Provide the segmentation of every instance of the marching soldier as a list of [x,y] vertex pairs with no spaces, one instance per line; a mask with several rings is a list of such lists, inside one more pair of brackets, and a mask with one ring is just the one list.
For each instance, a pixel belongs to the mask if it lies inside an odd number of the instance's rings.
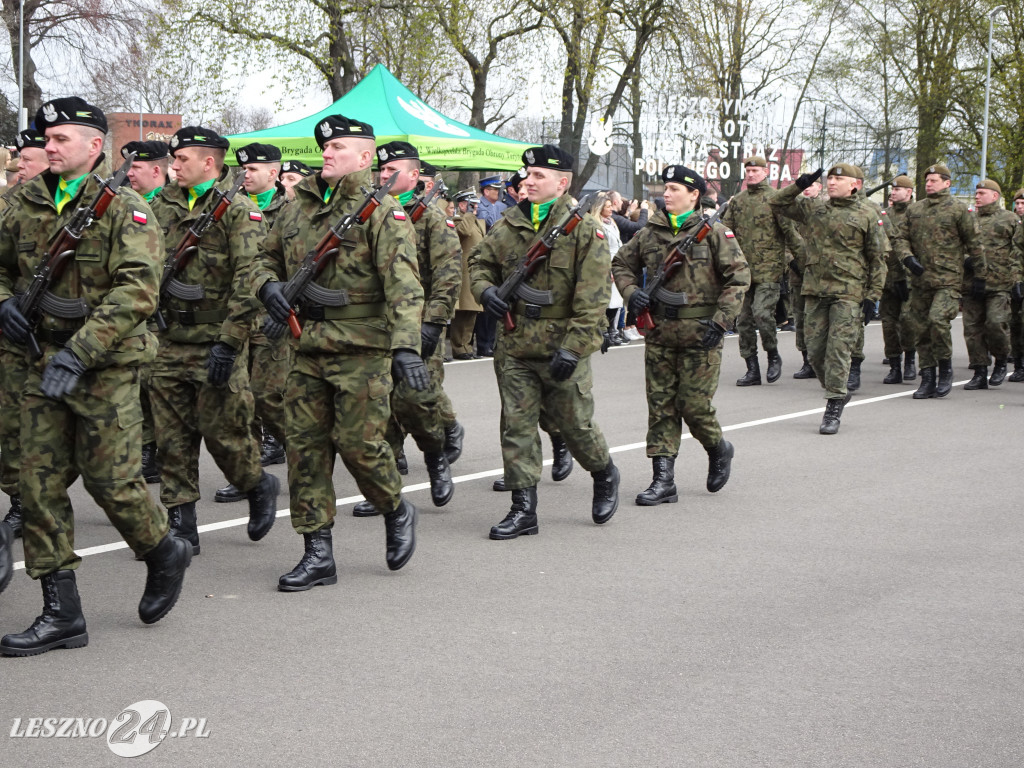
[[572,178],[573,157],[555,145],[527,149],[522,156],[528,175],[521,185],[527,198],[507,211],[478,246],[470,260],[473,294],[493,319],[512,313],[516,327],[500,331],[495,361],[505,423],[501,436],[505,486],[512,491],[512,506],[507,516],[490,530],[491,539],[509,539],[538,533],[536,486],[541,474],[542,457],[538,426],[542,402],[574,456],[594,477],[592,518],[597,525],[607,522],[617,510],[619,477],[601,430],[594,421],[590,355],[600,347],[610,289],[608,248],[595,218],[586,216],[571,233],[558,239],[551,253],[528,281],[534,291],[550,291],[550,303],[540,303],[520,297],[504,302],[497,289],[512,272],[535,240],[565,218],[572,206],[568,190]]
[[[887,260],[887,275],[879,306],[879,311],[883,335],[884,353],[891,370],[882,381],[886,384],[899,384],[916,379],[916,340],[918,331],[909,302],[911,289],[906,272],[894,248],[890,248]],[[890,195],[890,208],[884,212],[885,231],[891,241],[904,217],[913,196],[914,187],[913,180],[904,174],[893,179]]]
[[[147,492],[140,470],[141,417],[137,368],[155,354],[156,342],[145,323],[156,307],[162,237],[148,204],[128,188],[114,197],[104,215],[92,223],[60,277],[51,284],[35,337],[43,353],[41,359],[29,361],[21,405],[22,460],[20,486],[24,509],[24,542],[27,573],[43,583],[44,611],[25,632],[5,635],[0,642],[0,654],[20,656],[36,655],[57,647],[78,648],[89,642],[74,574],[82,559],[73,550],[75,524],[66,488],[78,477],[132,549],[146,560],[148,576],[138,611],[143,623],[155,623],[171,610],[179,596],[192,553],[186,543],[169,534],[166,520]],[[104,113],[75,96],[44,103],[34,120],[46,136],[50,169],[20,185],[0,226],[0,324],[5,338],[23,346],[32,330],[19,308],[14,292],[30,282],[50,244],[81,206],[91,204],[101,189],[91,174],[103,161],[102,148],[107,127]]]
[[486,224],[475,216],[478,200],[471,190],[457,193],[455,197],[456,213],[454,220],[462,251],[462,280],[457,308],[450,327],[453,356],[458,360],[467,360],[476,358],[472,343],[473,330],[477,316],[482,308],[472,296],[468,265],[468,257],[473,248],[481,241],[486,233]]
[[[386,562],[391,571],[403,568],[415,550],[416,508],[401,496],[401,480],[392,450],[384,436],[390,414],[389,397],[395,377],[419,392],[428,386],[427,368],[420,357],[423,293],[418,274],[415,233],[399,203],[387,197],[366,223],[349,229],[339,250],[315,281],[317,300],[300,299],[301,336],[297,339],[286,399],[287,450],[292,524],[303,537],[306,551],[294,569],[278,580],[281,591],[300,591],[337,582],[331,531],[336,513],[332,473],[337,452],[373,507],[383,511],[387,541]],[[323,153],[323,170],[296,185],[294,198],[264,243],[252,272],[252,286],[277,323],[287,323],[292,309],[283,292],[284,282],[294,276],[305,256],[344,215],[353,213],[364,198],[361,188],[370,186],[375,147],[372,125],[340,115],[329,115],[318,124],[315,137]]]
[[286,195],[289,200],[294,198],[294,187],[306,177],[313,175],[313,170],[303,163],[299,161],[286,161],[281,164],[280,181],[282,185],[285,189]]
[[[801,238],[802,246],[792,254],[788,266],[791,297],[795,328],[795,346],[802,356],[802,367],[792,375],[796,379],[814,379],[816,375],[808,360],[804,326],[805,308],[805,300],[802,293],[803,275],[808,259],[809,242],[805,224],[795,222],[797,231]],[[812,200],[823,206],[826,201],[821,195],[822,187],[820,179],[815,179],[811,185],[801,193],[802,197]]]
[[653,276],[673,249],[702,226],[702,217],[696,208],[707,184],[696,172],[679,164],[663,169],[664,208],[656,211],[645,228],[620,248],[611,266],[617,286],[635,314],[649,309],[657,324],[646,335],[645,374],[648,409],[647,456],[653,461],[653,483],[635,499],[638,505],[649,506],[679,500],[674,478],[674,463],[680,447],[683,422],[710,456],[706,487],[709,492],[718,492],[729,479],[734,449],[724,438],[712,402],[719,380],[723,337],[744,304],[744,293],[750,283],[750,270],[732,232],[719,223],[706,238],[689,250],[681,267],[675,269],[654,298],[643,290],[643,269]]
[[[1011,319],[1010,323],[1011,343],[1011,353],[1014,363],[1014,371],[1009,375],[1008,380],[1014,382],[1024,381],[1024,341],[1022,337],[1024,333],[1024,322],[1022,322],[1022,304],[1024,304],[1024,285],[1020,291],[1016,287],[1011,293]],[[1013,200],[1013,211],[1020,220],[1024,215],[1024,189],[1020,189],[1015,194]],[[1020,248],[1024,251],[1024,234],[1018,230],[1018,236],[1022,238]]]
[[[247,198],[237,195],[222,218],[205,232],[194,255],[178,274],[160,310],[169,328],[160,334],[159,350],[151,372],[151,398],[162,465],[161,501],[167,506],[172,530],[192,544],[194,555],[200,552],[195,503],[199,499],[198,470],[200,441],[204,440],[216,463],[232,485],[243,490],[249,501],[248,537],[255,542],[263,538],[274,524],[279,480],[261,469],[259,446],[250,429],[254,416],[253,396],[249,389],[246,344],[256,309],[247,282],[253,256],[266,233],[262,212]],[[154,200],[154,212],[165,230],[167,247],[171,252],[201,215],[217,206],[220,199],[214,189],[226,193],[232,185],[223,162],[230,143],[210,129],[191,126],[180,129],[170,140],[176,184],[167,186]]]

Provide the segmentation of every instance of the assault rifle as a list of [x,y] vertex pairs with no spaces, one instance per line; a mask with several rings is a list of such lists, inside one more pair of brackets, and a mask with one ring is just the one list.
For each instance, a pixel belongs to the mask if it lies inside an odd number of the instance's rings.
[[439,179],[428,193],[422,196],[417,200],[415,205],[410,214],[411,219],[413,223],[417,223],[430,204],[437,195],[444,193],[447,189],[442,180]]
[[877,192],[892,184],[896,177],[883,182],[880,184],[864,192],[864,197],[869,197],[876,192]]
[[[509,276],[497,289],[497,295],[502,301],[509,303],[512,296],[521,290],[534,290],[523,284],[549,256],[557,239],[561,236],[570,234],[581,221],[593,202],[593,194],[586,196],[575,205],[560,222],[530,247],[523,259]],[[505,314],[504,323],[506,331],[511,332],[516,327],[510,310]]]
[[[214,192],[219,199],[216,205],[197,218],[178,244],[174,251],[165,262],[160,285],[158,302],[162,302],[168,295],[188,301],[197,301],[203,298],[205,294],[201,285],[187,285],[177,280],[177,276],[184,270],[193,255],[197,252],[199,244],[206,231],[223,217],[245,180],[246,172],[243,170],[238,172],[230,189],[226,193],[215,187]],[[167,324],[159,307],[154,316],[157,327],[162,331],[167,331]]]
[[[693,246],[703,241],[712,230],[715,223],[719,221],[729,206],[728,202],[720,207],[715,213],[709,216],[705,214],[699,227],[681,242],[675,245],[659,267],[650,282],[643,289],[650,297],[652,302],[657,300],[657,294],[662,288],[663,283],[670,278],[675,269],[680,266]],[[648,306],[637,317],[637,327],[644,329],[653,329],[655,325]]]
[[[340,244],[348,230],[357,224],[364,224],[385,199],[398,177],[396,173],[380,186],[372,190],[362,189],[366,197],[354,213],[347,214],[328,230],[315,247],[306,254],[297,272],[282,288],[282,293],[292,307],[288,321],[292,334],[296,338],[301,337],[301,329],[294,308],[297,302],[313,285],[313,280],[321,273],[328,263],[338,252]],[[269,338],[278,338],[281,334],[281,325],[269,316],[263,330]]]
[[26,343],[33,359],[42,357],[42,351],[34,334],[45,310],[54,309],[53,314],[60,316],[59,306],[53,304],[65,301],[52,296],[48,289],[62,274],[69,259],[73,256],[86,229],[103,216],[110,203],[117,195],[137,154],[129,153],[117,172],[105,180],[94,176],[102,188],[90,205],[79,207],[52,243],[43,261],[36,270],[32,281],[25,293],[16,298],[19,310],[29,323],[29,331]]

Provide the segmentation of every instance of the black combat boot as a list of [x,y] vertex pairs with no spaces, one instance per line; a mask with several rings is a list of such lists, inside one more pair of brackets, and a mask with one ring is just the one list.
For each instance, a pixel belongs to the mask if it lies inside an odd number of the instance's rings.
[[619,471],[610,459],[608,465],[602,470],[591,473],[593,481],[592,519],[597,524],[604,524],[614,515],[618,505],[618,492],[620,477]]
[[398,570],[404,566],[414,553],[415,547],[415,529],[417,517],[417,509],[412,503],[402,499],[395,511],[384,515],[386,531],[386,561],[389,569],[393,571]]
[[772,350],[767,350],[767,355],[768,367],[766,373],[766,377],[767,383],[773,383],[779,379],[781,375],[781,370],[782,360],[776,348]]
[[831,435],[836,434],[839,430],[841,416],[845,406],[849,401],[852,395],[848,394],[842,399],[829,399],[827,403],[821,424],[819,429],[819,433],[825,435]]
[[490,529],[490,539],[499,540],[513,539],[521,535],[534,535],[538,533],[539,529],[536,511],[537,503],[537,496],[536,486],[527,488],[512,490],[512,503],[510,511],[502,521]]
[[890,371],[883,380],[883,384],[899,384],[903,383],[903,377],[901,356],[889,357]]
[[1024,381],[1024,358],[1020,357],[1013,358],[1014,366],[1014,371],[1008,378],[1009,381],[1014,382],[1020,382]]
[[988,389],[988,370],[987,366],[972,366],[971,369],[975,372],[970,381],[964,385],[964,390],[971,390]]
[[936,387],[936,371],[935,367],[921,368],[921,383],[913,395],[913,399],[927,399],[935,397]]
[[365,499],[362,501],[357,503],[353,508],[352,516],[359,517],[367,517],[379,515],[380,513],[370,501]]
[[917,377],[917,367],[915,359],[916,357],[916,351],[908,351],[906,354],[903,373],[903,379],[907,382],[914,381]]
[[196,506],[194,502],[173,506],[167,509],[170,534],[188,541],[192,546],[192,554],[197,556],[200,552],[200,546],[197,525]]
[[0,522],[0,593],[2,593],[9,583],[13,575],[13,547],[14,535],[9,525],[5,522]]
[[317,585],[332,585],[337,583],[337,572],[333,554],[331,529],[327,527],[310,533],[304,533],[304,554],[294,569],[279,578],[279,591],[306,591]]
[[851,364],[847,384],[848,392],[855,392],[860,388],[861,380],[861,359],[851,359]]
[[264,430],[261,446],[261,451],[260,462],[261,466],[266,466],[286,463],[286,459],[285,446],[271,434],[268,431]]
[[40,654],[52,649],[62,647],[70,649],[85,647],[88,643],[88,634],[75,579],[75,572],[71,570],[60,570],[40,578],[44,599],[44,611],[25,632],[5,635],[0,642],[0,653],[10,656],[30,656]]
[[448,462],[444,454],[423,454],[430,482],[432,501],[436,507],[443,507],[450,501],[454,494],[454,487]]
[[23,510],[20,495],[13,495],[10,497],[11,505],[8,512],[4,518],[3,522],[9,525],[14,537],[17,538],[22,535],[23,525]]
[[758,359],[756,354],[746,358],[747,370],[743,377],[736,381],[736,386],[744,386],[761,385],[761,379]]
[[396,467],[400,475],[404,476],[408,474],[408,461],[404,451],[400,451],[395,455]]
[[952,387],[953,375],[952,367],[950,359],[938,360],[938,372],[935,391],[935,397],[940,398],[947,396],[950,392]]
[[734,446],[723,439],[715,448],[708,450],[709,460],[709,467],[706,485],[708,491],[714,493],[722,489],[729,480],[731,469],[731,462],[734,455]]
[[253,541],[259,541],[270,531],[276,519],[276,511],[277,499],[280,489],[280,483],[277,477],[269,474],[264,471],[259,482],[255,488],[248,493],[249,505],[249,521],[247,527],[248,536]]
[[550,435],[553,458],[551,474],[554,481],[561,481],[566,479],[572,471],[574,464],[574,460],[565,442],[560,435]]
[[142,474],[146,483],[156,483],[160,482],[161,476],[161,464],[158,457],[157,447],[155,441],[142,445]]
[[140,619],[147,624],[155,623],[165,616],[174,606],[182,589],[185,572],[192,559],[192,550],[187,541],[167,534],[156,547],[144,556],[148,570],[145,589],[138,608]]
[[445,437],[444,450],[444,455],[448,462],[449,466],[454,464],[462,454],[465,429],[460,423],[456,421],[451,425],[444,428]]
[[815,373],[811,365],[810,365],[806,351],[802,351],[803,365],[798,371],[793,374],[793,378],[798,379],[811,379],[816,377]]
[[992,375],[989,381],[989,386],[998,386],[1002,384],[1006,377],[1007,369],[1007,358],[995,358]]
[[493,481],[492,486],[492,490],[496,492],[505,492],[507,489],[505,483],[505,479],[504,474]]
[[651,506],[666,503],[673,503],[678,501],[678,493],[674,481],[674,467],[675,457],[669,456],[652,456],[653,476],[651,485],[644,491],[637,495],[634,504],[642,506]]
[[232,484],[228,485],[215,491],[214,501],[220,503],[228,503],[240,501],[247,498],[247,493],[239,489]]

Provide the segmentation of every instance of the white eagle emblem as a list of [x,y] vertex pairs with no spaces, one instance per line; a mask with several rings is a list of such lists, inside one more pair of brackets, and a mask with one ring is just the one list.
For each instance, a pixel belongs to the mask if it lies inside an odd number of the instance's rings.
[[179,145],[180,141],[178,135],[174,134],[169,142],[169,146],[173,149]]
[[238,158],[241,163],[244,164],[248,162],[248,156],[246,150],[242,150],[238,152]]
[[378,150],[378,156],[381,162],[384,162],[387,158],[387,150],[383,147]]
[[331,136],[332,130],[329,122],[325,120],[325,121],[320,124],[320,129],[322,136],[326,138]]
[[535,162],[535,158],[533,150],[527,150],[524,155],[526,162],[531,165]]
[[674,177],[675,166],[669,166],[666,170],[665,175],[666,179],[670,179]]
[[57,113],[52,103],[48,103],[42,107],[44,122],[54,122],[57,118]]

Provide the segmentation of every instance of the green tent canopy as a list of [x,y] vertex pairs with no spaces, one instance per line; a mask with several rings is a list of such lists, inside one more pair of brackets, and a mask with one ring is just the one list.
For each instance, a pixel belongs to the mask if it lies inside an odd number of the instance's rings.
[[[516,170],[522,166],[521,155],[531,145],[497,136],[453,120],[430,107],[407,88],[383,65],[378,64],[350,91],[327,108],[298,121],[267,129],[228,136],[233,150],[252,142],[272,144],[281,148],[283,160],[298,160],[314,166],[321,165],[321,153],[314,136],[319,123],[328,115],[341,114],[373,125],[378,144],[396,140],[406,141],[416,146],[422,159],[443,169],[488,171],[493,170]],[[234,163],[233,151],[227,161]]]

